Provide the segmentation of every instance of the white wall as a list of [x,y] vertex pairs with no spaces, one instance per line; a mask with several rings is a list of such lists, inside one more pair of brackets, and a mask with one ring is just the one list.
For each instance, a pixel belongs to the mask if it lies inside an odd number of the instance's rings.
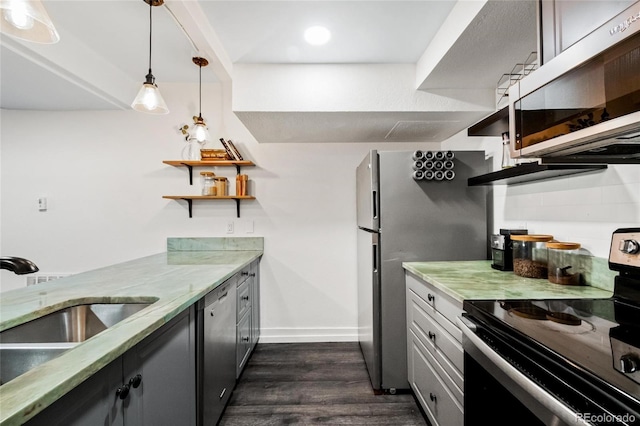
[[[216,85],[205,85],[203,93],[203,115],[208,122],[212,136],[232,139],[246,157],[256,163],[257,167],[242,169],[251,179],[251,191],[258,200],[241,203],[241,219],[235,218],[235,202],[194,202],[192,219],[188,218],[186,202],[161,199],[162,194],[198,194],[198,186],[189,187],[186,169],[164,165],[161,160],[178,159],[185,142],[175,129],[197,112],[197,86],[165,84],[160,87],[172,113],[166,116],[151,116],[131,111],[89,112],[47,112],[1,110],[1,254],[29,258],[39,266],[42,274],[76,273],[146,255],[164,251],[166,237],[191,236],[227,236],[226,223],[233,220],[235,228],[234,236],[265,236],[265,252],[262,264],[262,341],[323,341],[356,340],[356,269],[355,168],[369,149],[384,147],[370,144],[258,144],[230,111],[229,95]],[[1,291],[6,291],[26,285],[26,278],[1,270]],[[37,199],[43,196],[48,198],[48,212],[38,212]],[[222,168],[215,173],[234,179],[235,169]],[[396,149],[417,149],[417,144],[392,144]],[[435,149],[433,145],[421,144],[422,149]],[[254,233],[245,232],[252,221]]]
[[[609,165],[606,171],[584,174],[537,182],[515,185],[493,185],[494,209],[494,232],[498,232],[500,228],[527,228],[529,233],[548,234],[554,235],[557,240],[578,242],[596,257],[608,258],[612,231],[618,228],[627,227],[640,227],[640,165]],[[443,143],[444,149],[483,149],[493,157],[494,170],[499,170],[501,162],[501,138],[468,138],[460,134]]]
[[[236,232],[232,236],[265,236],[265,254],[262,264],[262,310],[263,342],[356,340],[356,271],[355,168],[369,149],[438,149],[434,144],[258,144],[230,111],[230,94],[216,85],[204,85],[203,112],[213,135],[233,139],[247,158],[253,160],[258,167],[242,169],[250,176],[255,201],[242,203],[241,219],[236,219],[234,202],[194,203],[194,217],[189,220],[185,203],[160,198],[165,194],[197,193],[198,187],[189,187],[185,169],[162,165],[162,160],[179,159],[184,143],[175,128],[197,112],[197,86],[164,84],[160,87],[172,112],[167,116],[150,116],[130,111],[92,112],[46,112],[1,110],[0,254],[26,257],[36,262],[43,274],[76,273],[165,250],[166,237],[193,236],[226,236],[226,223],[233,220]],[[536,233],[553,233],[558,239],[578,241],[597,256],[607,258],[610,233],[619,226],[640,226],[640,166],[619,164],[602,173],[526,185],[494,187],[495,205],[495,228],[523,225]],[[443,144],[444,149],[485,149],[490,152],[501,152],[500,138],[467,138],[463,132]],[[24,286],[27,280],[2,269],[0,275],[2,292]],[[37,197],[48,197],[49,211],[38,212]],[[234,179],[234,169],[222,169],[215,172]],[[253,221],[254,233],[245,232]],[[494,158],[497,167],[501,158]]]

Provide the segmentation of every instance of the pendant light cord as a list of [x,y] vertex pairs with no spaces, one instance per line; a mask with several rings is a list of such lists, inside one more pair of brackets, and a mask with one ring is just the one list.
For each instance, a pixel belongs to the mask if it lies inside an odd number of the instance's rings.
[[150,31],[148,32],[150,33],[149,38],[149,74],[152,74],[151,67],[152,69],[151,64],[152,44],[152,18],[153,0],[149,0],[150,9],[149,10],[149,23],[150,21],[149,27]]
[[201,83],[202,75],[202,65],[200,62],[199,69],[199,118],[202,119],[201,111],[202,107],[201,108],[202,90],[202,81]]

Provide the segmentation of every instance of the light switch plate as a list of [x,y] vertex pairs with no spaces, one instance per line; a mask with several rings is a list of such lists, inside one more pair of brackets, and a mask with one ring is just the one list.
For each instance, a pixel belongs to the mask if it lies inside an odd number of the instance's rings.
[[47,209],[47,198],[45,197],[42,197],[38,198],[38,210],[41,211],[46,211]]

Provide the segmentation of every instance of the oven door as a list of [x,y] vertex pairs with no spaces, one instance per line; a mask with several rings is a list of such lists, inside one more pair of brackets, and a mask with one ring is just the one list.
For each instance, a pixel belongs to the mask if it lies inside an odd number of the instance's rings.
[[517,334],[485,322],[466,313],[457,321],[463,335],[465,381],[464,386],[464,417],[466,426],[478,424],[479,418],[495,425],[631,425],[640,420],[635,407],[630,406],[615,392],[584,372],[571,366],[542,347],[538,347]]
[[479,337],[476,333],[480,325],[467,317],[460,317],[458,323],[463,333],[463,346],[465,354],[465,387],[464,391],[465,425],[474,424],[477,419],[486,419],[490,412],[504,420],[498,422],[504,424],[535,425],[588,425],[589,423],[580,419],[578,415],[507,361]]

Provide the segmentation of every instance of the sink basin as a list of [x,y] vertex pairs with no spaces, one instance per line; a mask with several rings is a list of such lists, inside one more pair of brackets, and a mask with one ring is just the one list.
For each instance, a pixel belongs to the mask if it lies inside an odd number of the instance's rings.
[[97,303],[93,304],[85,304],[68,307],[31,321],[0,332],[0,385],[5,383],[37,366],[58,356],[82,342],[94,336],[130,316],[149,306],[151,303]]
[[77,345],[79,343],[47,343],[43,344],[35,343],[19,343],[15,344],[11,343],[4,344],[0,344],[0,385],[1,385],[54,358]]
[[149,303],[124,303],[120,304],[102,303],[86,304],[68,307],[31,321],[0,332],[0,343],[46,343],[81,342],[90,338],[150,305]]

